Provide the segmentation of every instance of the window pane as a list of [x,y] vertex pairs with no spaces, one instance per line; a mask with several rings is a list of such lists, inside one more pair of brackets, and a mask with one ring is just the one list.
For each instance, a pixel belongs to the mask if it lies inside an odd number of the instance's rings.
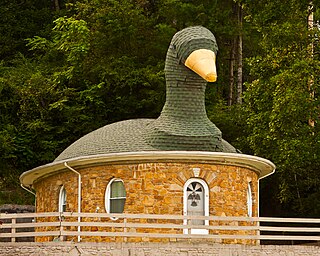
[[111,193],[110,198],[125,197],[126,197],[126,194],[124,186],[122,181],[114,181],[111,185]]
[[67,200],[66,195],[66,191],[64,187],[61,187],[59,197],[59,212],[65,212],[66,210],[66,203],[67,205],[66,198]]
[[111,199],[110,202],[110,213],[122,213],[124,210],[125,198],[123,199]]
[[108,213],[121,213],[124,211],[124,207],[126,198],[126,193],[124,184],[122,180],[118,179],[113,179],[109,184],[107,188],[107,192],[106,196],[107,196],[106,200],[108,200],[107,204],[106,205],[106,209]]
[[248,216],[251,217],[252,217],[252,209],[253,205],[252,198],[252,193],[251,184],[249,181],[247,189],[247,206]]

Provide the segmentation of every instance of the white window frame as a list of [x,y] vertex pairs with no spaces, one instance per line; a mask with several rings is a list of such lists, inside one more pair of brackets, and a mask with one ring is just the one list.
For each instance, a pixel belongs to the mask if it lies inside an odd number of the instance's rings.
[[248,182],[247,191],[247,213],[248,217],[252,217],[253,213],[253,204],[252,187],[252,182]]
[[[183,215],[187,217],[187,205],[188,207],[187,200],[188,202],[187,190],[188,186],[193,182],[197,182],[201,184],[203,186],[204,190],[204,216],[209,216],[209,188],[207,184],[204,180],[197,178],[191,178],[185,182],[183,189]],[[191,229],[190,232],[192,234],[209,234],[208,229],[202,228],[204,229]],[[205,220],[204,226],[208,226],[209,224],[209,220]],[[184,234],[188,234],[190,230],[186,229],[183,230]],[[184,221],[184,225],[188,225],[188,221],[186,218]]]
[[60,212],[64,212],[64,206],[66,209],[67,201],[67,194],[64,186],[61,186],[60,189],[59,194],[58,211]]
[[[110,180],[106,188],[105,195],[105,208],[107,213],[109,214],[111,213],[110,210],[110,202],[112,198],[110,198],[111,188],[111,184],[114,182],[120,182],[118,181],[122,182],[122,183],[124,187],[125,188],[123,180],[118,178],[114,178]],[[117,199],[126,199],[126,197],[117,197]],[[116,220],[119,218],[113,217],[111,217],[111,219]]]

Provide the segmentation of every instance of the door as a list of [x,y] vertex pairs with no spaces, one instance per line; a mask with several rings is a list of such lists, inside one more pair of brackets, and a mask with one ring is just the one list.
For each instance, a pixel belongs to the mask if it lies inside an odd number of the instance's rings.
[[[208,208],[209,199],[208,186],[203,180],[199,179],[192,178],[185,183],[184,190],[184,215],[193,216],[209,216],[209,206]],[[208,220],[185,220],[184,224],[195,225],[209,225]],[[197,229],[184,230],[184,233],[199,234],[208,234],[208,230],[204,228],[202,229],[197,228]]]
[[[204,216],[204,191],[203,187],[200,183],[196,182],[193,182],[188,185],[187,190],[187,215],[192,216],[196,215],[199,216]],[[198,225],[204,225],[204,220],[189,220],[189,224]]]

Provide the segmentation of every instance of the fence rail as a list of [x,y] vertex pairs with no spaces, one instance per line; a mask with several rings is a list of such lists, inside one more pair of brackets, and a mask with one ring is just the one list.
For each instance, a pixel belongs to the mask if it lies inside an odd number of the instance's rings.
[[[16,242],[19,238],[52,237],[52,239],[64,240],[71,237],[119,237],[128,238],[133,237],[179,239],[192,239],[196,238],[201,239],[246,239],[256,241],[264,240],[301,241],[320,241],[320,219],[280,218],[252,217],[234,217],[200,216],[164,215],[148,214],[119,214],[91,213],[51,212],[49,213],[38,213],[0,214],[0,241]],[[195,221],[201,221],[208,220],[209,225],[196,225],[192,223]]]

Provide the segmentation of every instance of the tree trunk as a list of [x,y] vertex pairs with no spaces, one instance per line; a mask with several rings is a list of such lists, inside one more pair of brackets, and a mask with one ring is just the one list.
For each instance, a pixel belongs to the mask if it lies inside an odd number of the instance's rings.
[[229,65],[229,87],[228,102],[228,106],[230,106],[233,104],[234,92],[234,85],[235,79],[234,75],[235,59],[235,53],[237,40],[236,39],[232,39],[231,42],[230,58]]
[[[314,8],[312,1],[309,3],[308,14],[308,29],[311,30],[313,29],[314,22],[314,18],[313,14]],[[311,99],[313,100],[315,95],[314,89],[312,88],[314,83],[314,81],[313,77],[310,77],[308,87],[310,94]],[[312,59],[313,58],[314,50],[314,46],[312,42],[311,42],[309,46],[310,50],[309,49],[310,53]],[[309,118],[308,122],[311,127],[313,127],[315,126],[315,122],[313,118]]]
[[236,57],[237,65],[237,95],[236,100],[237,104],[242,104],[242,97],[243,87],[242,85],[243,83],[242,75],[243,76],[242,68],[243,70],[242,58],[243,60],[242,51],[243,50],[242,43],[242,7],[239,3],[238,5],[237,12],[238,16],[238,20],[239,32],[237,43],[237,59]]
[[59,0],[54,0],[54,9],[57,11],[61,10],[60,9]]

